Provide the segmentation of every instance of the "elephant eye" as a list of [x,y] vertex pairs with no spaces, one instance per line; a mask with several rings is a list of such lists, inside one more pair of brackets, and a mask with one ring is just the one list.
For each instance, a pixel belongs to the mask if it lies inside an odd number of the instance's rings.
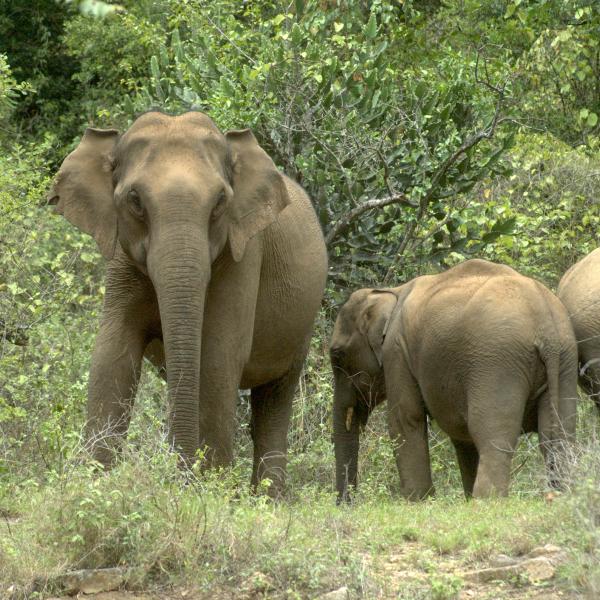
[[211,216],[212,220],[216,220],[222,215],[224,211],[226,206],[226,202],[227,198],[224,190],[222,190],[219,195],[215,205],[212,211],[212,215]]
[[141,201],[140,197],[136,190],[132,189],[128,191],[127,196],[129,210],[133,213],[132,214],[138,218],[142,218],[144,214],[144,210]]

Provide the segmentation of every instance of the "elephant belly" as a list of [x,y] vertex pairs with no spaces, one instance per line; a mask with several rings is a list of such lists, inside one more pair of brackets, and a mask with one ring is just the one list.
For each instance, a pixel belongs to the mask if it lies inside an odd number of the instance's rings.
[[280,219],[265,232],[263,260],[250,357],[243,372],[242,387],[252,388],[282,377],[296,362],[304,359],[315,318],[321,303],[327,272],[327,255],[319,224],[307,198],[299,195],[299,187],[289,189],[294,203],[281,213]]
[[425,386],[423,393],[425,404],[429,415],[450,438],[462,441],[471,441],[471,437],[468,429],[468,415],[466,397],[461,385],[457,385],[443,380],[436,386]]
[[443,368],[438,369],[439,376],[421,386],[424,401],[430,415],[437,423],[441,429],[453,439],[461,441],[472,441],[472,433],[469,429],[470,416],[484,416],[488,414],[493,419],[500,402],[505,406],[500,412],[504,413],[507,409],[516,415],[522,415],[522,432],[537,432],[538,406],[540,399],[547,389],[545,370],[542,364],[537,364],[530,370],[520,370],[515,366],[508,369],[506,381],[516,383],[513,393],[505,393],[509,386],[502,384],[503,377],[498,373],[485,377],[488,365],[481,365],[473,369],[458,365],[445,372]]
[[[321,300],[321,292],[314,289],[320,287],[319,282],[304,289],[298,282],[293,293],[285,295],[268,289],[263,291],[263,298],[258,298],[252,347],[249,359],[243,371],[241,387],[252,388],[282,377],[296,362],[304,359],[313,324]],[[307,279],[312,279],[308,274]]]
[[285,352],[280,354],[264,351],[252,357],[252,361],[248,364],[244,370],[240,384],[240,388],[245,389],[251,389],[272,381],[279,379],[285,375],[290,368],[293,362],[293,354]]

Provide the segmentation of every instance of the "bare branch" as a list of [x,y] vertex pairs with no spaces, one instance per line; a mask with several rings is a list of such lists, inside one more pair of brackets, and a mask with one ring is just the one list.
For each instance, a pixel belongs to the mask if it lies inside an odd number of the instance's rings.
[[370,210],[393,204],[401,204],[415,208],[418,206],[402,193],[388,196],[383,198],[367,200],[343,215],[332,227],[327,234],[325,239],[327,246],[331,246],[334,240],[348,229],[353,221],[361,215]]

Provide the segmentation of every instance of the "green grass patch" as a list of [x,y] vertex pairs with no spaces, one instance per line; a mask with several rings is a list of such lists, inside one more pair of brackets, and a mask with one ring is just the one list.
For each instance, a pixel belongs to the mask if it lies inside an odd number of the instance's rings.
[[276,597],[308,597],[346,584],[357,597],[371,597],[385,584],[378,566],[393,556],[412,548],[404,560],[408,566],[430,574],[428,586],[452,591],[455,574],[436,573],[432,565],[445,556],[459,556],[461,568],[468,569],[496,553],[520,555],[543,543],[570,544],[577,527],[570,495],[548,503],[543,496],[519,496],[489,501],[468,501],[452,497],[442,497],[421,503],[410,503],[390,496],[383,500],[377,489],[370,500],[367,488],[354,505],[336,507],[333,493],[308,483],[290,499],[278,502],[249,494],[246,469],[236,468],[200,475],[185,475],[177,470],[175,456],[157,446],[144,452],[131,453],[112,472],[99,474],[86,462],[71,463],[43,484],[31,482],[22,484],[11,501],[12,511],[19,517],[0,525],[0,588],[18,584],[23,591],[53,591],[53,580],[67,570],[125,565],[135,569],[130,586],[151,589],[156,586],[187,586],[205,592],[233,589],[267,593]]

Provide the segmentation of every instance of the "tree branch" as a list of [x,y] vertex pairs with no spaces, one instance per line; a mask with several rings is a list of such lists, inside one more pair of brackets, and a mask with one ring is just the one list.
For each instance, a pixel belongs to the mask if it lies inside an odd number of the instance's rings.
[[330,229],[325,238],[327,246],[331,246],[334,240],[347,230],[353,221],[361,215],[370,210],[393,204],[401,204],[415,208],[419,207],[405,195],[401,193],[396,194],[377,199],[369,199],[362,203],[343,215]]

